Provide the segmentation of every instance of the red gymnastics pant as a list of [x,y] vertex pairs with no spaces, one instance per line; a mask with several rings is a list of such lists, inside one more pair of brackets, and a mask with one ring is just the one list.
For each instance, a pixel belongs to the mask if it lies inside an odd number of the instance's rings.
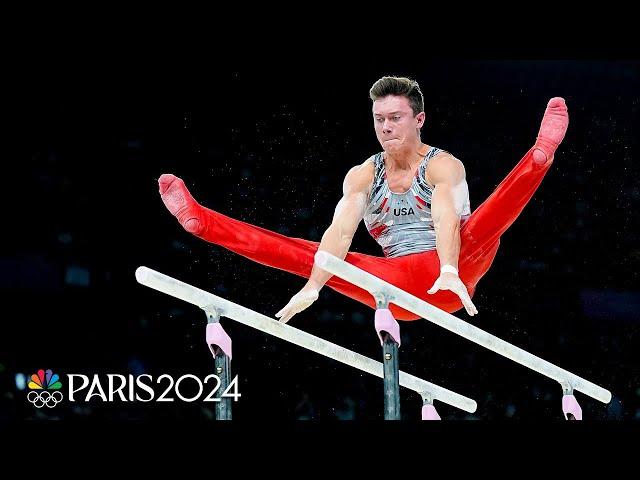
[[[460,277],[471,297],[474,293],[478,282],[489,269],[498,250],[501,236],[516,219],[534,194],[554,159],[540,165],[533,161],[532,147],[509,174],[496,188],[486,201],[478,207],[461,227],[461,245],[458,265]],[[304,278],[309,278],[320,243],[299,238],[293,238],[234,219],[201,206],[197,215],[203,227],[196,236],[264,265],[286,271]],[[346,261],[418,297],[439,308],[451,313],[463,308],[458,296],[450,291],[442,290],[432,294],[426,293],[439,276],[440,264],[436,249],[425,252],[390,258],[373,256],[350,251],[346,256]],[[375,300],[368,292],[334,275],[326,284],[330,288],[375,309]],[[420,317],[391,303],[389,308],[397,320],[416,320]]]

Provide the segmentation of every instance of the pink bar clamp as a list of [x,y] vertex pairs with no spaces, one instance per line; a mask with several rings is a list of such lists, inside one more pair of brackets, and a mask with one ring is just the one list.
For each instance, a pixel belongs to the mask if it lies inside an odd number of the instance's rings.
[[217,355],[215,346],[217,347],[231,359],[232,355],[232,348],[231,350],[232,342],[230,336],[225,332],[222,326],[218,321],[214,323],[208,323],[206,330],[206,341],[212,354],[215,358]]
[[432,404],[427,404],[422,407],[422,420],[441,420],[441,419],[435,408]]
[[569,420],[568,414],[570,414],[577,420],[582,420],[582,410],[573,394],[563,395],[562,402],[562,408],[565,415],[565,419]]
[[388,333],[399,346],[401,345],[400,336],[399,325],[389,309],[383,308],[375,310],[375,328],[380,340],[382,346],[384,343],[382,333],[384,331]]

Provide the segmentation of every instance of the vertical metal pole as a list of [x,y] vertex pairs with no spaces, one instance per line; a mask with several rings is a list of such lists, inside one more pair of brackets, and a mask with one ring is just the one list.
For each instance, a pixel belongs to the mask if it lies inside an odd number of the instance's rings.
[[401,416],[400,411],[399,372],[399,367],[398,354],[399,350],[398,345],[395,341],[386,331],[383,335],[384,341],[383,347],[384,383],[384,398],[385,420],[400,420]]

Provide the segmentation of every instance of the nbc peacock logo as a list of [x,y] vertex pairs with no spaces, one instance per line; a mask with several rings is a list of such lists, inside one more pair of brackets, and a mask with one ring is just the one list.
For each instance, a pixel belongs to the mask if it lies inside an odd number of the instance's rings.
[[28,393],[27,398],[36,408],[41,408],[45,406],[52,408],[62,401],[64,395],[59,391],[62,387],[62,384],[59,380],[59,376],[55,374],[49,369],[45,370],[38,370],[37,374],[31,375],[28,387],[31,391]]

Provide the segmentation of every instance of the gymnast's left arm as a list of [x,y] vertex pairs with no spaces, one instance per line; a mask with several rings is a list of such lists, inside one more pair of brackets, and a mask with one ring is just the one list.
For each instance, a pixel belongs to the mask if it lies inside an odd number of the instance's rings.
[[436,236],[436,249],[440,260],[441,270],[440,275],[427,293],[432,294],[440,290],[450,290],[459,296],[468,314],[472,316],[478,312],[469,295],[465,285],[458,276],[458,261],[460,249],[460,219],[468,190],[466,182],[466,176],[463,164],[450,154],[444,153],[433,158],[427,166],[426,177],[427,182],[435,186],[432,196],[431,210]]

